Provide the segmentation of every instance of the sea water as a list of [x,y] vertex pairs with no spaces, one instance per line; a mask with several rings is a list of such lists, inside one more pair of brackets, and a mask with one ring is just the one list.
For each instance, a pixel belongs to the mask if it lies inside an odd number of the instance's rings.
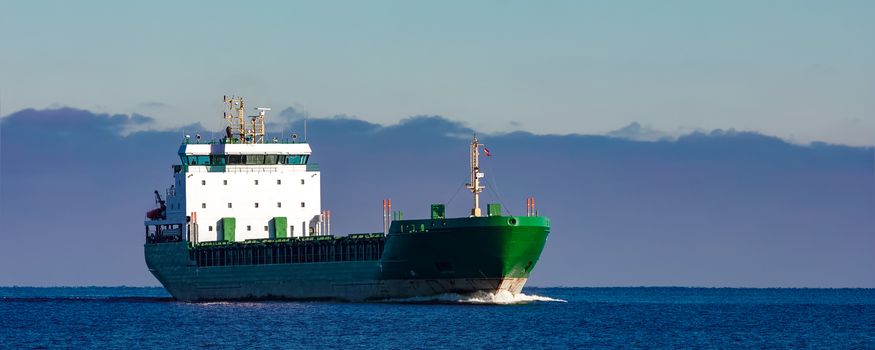
[[723,288],[526,288],[521,295],[480,293],[472,295],[449,294],[426,298],[412,298],[363,303],[329,302],[222,302],[192,303],[174,302],[162,288],[0,288],[0,348],[333,348],[356,349],[387,348],[499,349],[566,348],[875,348],[875,289],[745,289]]

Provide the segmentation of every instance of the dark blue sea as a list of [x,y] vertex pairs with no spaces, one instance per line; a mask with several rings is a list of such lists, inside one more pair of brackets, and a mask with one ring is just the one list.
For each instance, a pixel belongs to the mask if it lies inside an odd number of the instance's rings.
[[389,349],[432,348],[452,349],[615,348],[875,348],[875,289],[745,289],[723,288],[527,288],[520,297],[482,295],[474,296],[445,295],[432,299],[412,299],[373,303],[307,302],[232,302],[190,303],[174,302],[162,288],[0,288],[0,348],[300,348]]

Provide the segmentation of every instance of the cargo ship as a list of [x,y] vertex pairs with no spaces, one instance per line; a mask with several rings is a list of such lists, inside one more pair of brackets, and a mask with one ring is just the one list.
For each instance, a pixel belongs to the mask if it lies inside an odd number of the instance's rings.
[[265,116],[269,108],[257,108],[257,115],[247,116],[243,98],[225,96],[224,101],[228,108],[223,117],[228,123],[222,138],[208,141],[186,136],[178,151],[180,164],[172,165],[174,183],[162,193],[154,191],[156,206],[146,213],[144,255],[149,270],[174,298],[181,301],[257,300],[266,299],[367,301],[429,296],[447,293],[501,292],[520,293],[541,254],[550,230],[550,221],[535,210],[533,198],[527,199],[525,216],[503,215],[500,204],[488,204],[485,213],[480,209],[480,194],[485,188],[481,183],[485,175],[479,165],[480,150],[488,151],[474,135],[470,145],[470,181],[465,185],[473,196],[473,205],[467,217],[447,218],[444,204],[432,204],[430,218],[404,219],[400,211],[391,211],[391,200],[383,200],[383,231],[334,236],[331,232],[330,211],[321,208],[321,174],[318,165],[310,162],[311,146],[292,133],[289,139],[265,141]]

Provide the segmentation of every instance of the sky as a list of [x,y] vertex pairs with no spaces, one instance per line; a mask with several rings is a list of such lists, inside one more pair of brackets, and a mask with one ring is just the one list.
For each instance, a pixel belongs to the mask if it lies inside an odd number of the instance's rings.
[[115,2],[109,1],[1,1],[0,6],[0,116],[27,108],[74,107],[102,113],[142,114],[154,117],[165,130],[196,122],[219,129],[222,94],[245,95],[254,103],[279,110],[292,106],[314,117],[349,115],[375,123],[392,124],[413,115],[441,115],[485,132],[529,131],[538,134],[605,134],[634,122],[676,136],[699,130],[734,129],[761,132],[801,144],[816,141],[853,145],[875,145],[875,20],[875,1],[547,1],[449,1],[436,3],[393,1],[258,1]]
[[284,2],[0,2],[0,243],[0,285],[158,285],[143,262],[143,214],[154,206],[153,191],[167,188],[183,134],[211,135],[224,128],[222,94],[244,95],[250,107],[269,106],[269,137],[301,130],[307,116],[314,161],[321,164],[323,207],[332,211],[332,229],[339,234],[381,229],[379,202],[388,196],[407,218],[427,216],[430,203],[446,202],[449,216],[465,216],[469,199],[457,190],[465,181],[469,138],[475,132],[494,154],[483,164],[487,175],[485,202],[499,202],[513,214],[523,214],[525,197],[534,196],[554,226],[530,286],[875,287],[875,89],[875,1],[575,2]]

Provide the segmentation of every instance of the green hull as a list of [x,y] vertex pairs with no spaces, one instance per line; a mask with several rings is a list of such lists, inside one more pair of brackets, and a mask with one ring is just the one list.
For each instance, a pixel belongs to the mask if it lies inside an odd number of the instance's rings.
[[166,243],[146,243],[145,248],[146,264],[155,276],[176,299],[187,301],[256,299],[321,299],[366,300],[415,297],[446,293],[464,293],[506,290],[515,294],[519,293],[539,258],[550,230],[548,219],[543,217],[517,217],[495,216],[489,217],[427,220],[395,220],[385,240],[385,247],[379,259],[359,261],[339,261],[202,267],[191,256],[188,242]]

